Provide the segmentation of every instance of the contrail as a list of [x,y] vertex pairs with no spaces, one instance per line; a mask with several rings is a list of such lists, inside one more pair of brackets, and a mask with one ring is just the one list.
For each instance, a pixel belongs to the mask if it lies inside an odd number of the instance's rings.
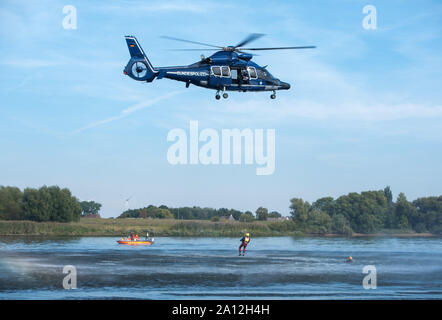
[[161,101],[169,98],[176,95],[183,91],[175,91],[148,101],[144,101],[127,108],[121,111],[120,114],[106,119],[93,122],[87,125],[72,132],[74,134],[108,123],[124,118],[135,112],[143,109]]

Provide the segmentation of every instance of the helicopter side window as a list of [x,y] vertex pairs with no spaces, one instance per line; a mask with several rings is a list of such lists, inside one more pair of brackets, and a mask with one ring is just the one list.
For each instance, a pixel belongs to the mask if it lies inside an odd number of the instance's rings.
[[222,76],[225,77],[230,77],[230,68],[227,66],[223,66],[222,69]]
[[250,79],[257,79],[257,75],[256,70],[254,67],[248,67],[249,75],[250,75]]
[[213,66],[212,69],[212,73],[216,76],[221,76],[221,67],[217,66]]
[[232,80],[237,80],[238,78],[238,71],[237,69],[233,69],[232,71],[231,69],[231,74]]

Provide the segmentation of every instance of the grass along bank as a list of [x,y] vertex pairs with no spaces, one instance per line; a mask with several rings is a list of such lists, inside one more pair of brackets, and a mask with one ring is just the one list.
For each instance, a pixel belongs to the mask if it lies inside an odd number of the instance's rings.
[[[240,236],[246,232],[250,232],[254,236],[299,236],[310,235],[333,236],[331,235],[310,233],[306,232],[296,223],[292,221],[256,221],[252,222],[224,221],[215,222],[206,220],[149,219],[134,219],[130,218],[122,219],[83,218],[78,222],[62,223],[54,222],[12,221],[0,220],[0,235],[5,236],[17,235],[48,236],[114,236],[119,237],[127,234],[128,231],[136,231],[140,236],[144,235],[146,227],[153,236],[198,237],[236,237]],[[375,234],[353,234],[353,236],[431,236],[431,234],[421,234],[411,231],[399,231],[397,232],[382,232]]]
[[276,222],[260,221],[250,222],[228,221],[215,222],[200,220],[151,219],[117,219],[83,218],[78,222],[63,223],[53,222],[11,221],[0,221],[0,235],[25,235],[48,236],[119,236],[127,234],[128,231],[134,231],[143,236],[147,228],[151,234],[158,236],[182,236],[205,237],[234,237],[242,235],[245,232],[249,232],[256,236],[282,236],[286,235],[295,236],[303,235],[303,233],[293,229],[295,223],[289,222]]

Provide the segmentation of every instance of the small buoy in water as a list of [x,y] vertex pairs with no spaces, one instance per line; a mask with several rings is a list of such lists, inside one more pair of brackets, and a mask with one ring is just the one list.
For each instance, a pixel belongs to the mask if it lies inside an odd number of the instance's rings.
[[346,262],[353,262],[353,260],[352,256],[349,256]]

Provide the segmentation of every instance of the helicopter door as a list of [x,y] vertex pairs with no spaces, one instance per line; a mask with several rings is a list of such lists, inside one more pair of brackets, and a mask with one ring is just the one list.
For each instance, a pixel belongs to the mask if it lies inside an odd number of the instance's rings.
[[242,67],[240,76],[239,80],[240,84],[248,84],[249,82],[250,77],[247,69],[243,68]]
[[210,87],[219,88],[221,89],[226,86],[231,84],[232,80],[230,70],[231,69],[227,66],[212,66],[211,69],[210,78],[209,83]]

